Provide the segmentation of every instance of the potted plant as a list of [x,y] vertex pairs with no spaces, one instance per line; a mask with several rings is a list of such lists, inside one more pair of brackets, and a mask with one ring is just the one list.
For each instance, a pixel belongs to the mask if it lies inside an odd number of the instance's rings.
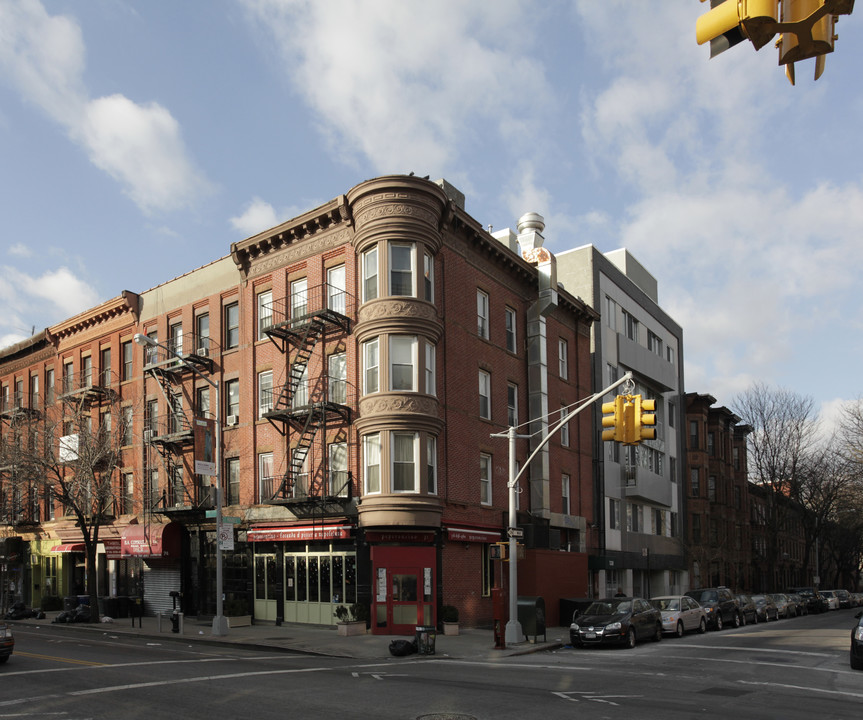
[[365,634],[368,614],[366,605],[356,603],[349,606],[339,605],[335,608],[334,613],[338,620],[337,627],[339,636],[349,636]]
[[449,605],[444,605],[441,609],[441,619],[443,627],[443,631],[444,635],[459,635],[459,611],[455,606]]
[[224,605],[224,614],[227,618],[228,624],[230,628],[248,626],[252,626],[252,618],[248,602],[246,598],[233,596],[225,600]]

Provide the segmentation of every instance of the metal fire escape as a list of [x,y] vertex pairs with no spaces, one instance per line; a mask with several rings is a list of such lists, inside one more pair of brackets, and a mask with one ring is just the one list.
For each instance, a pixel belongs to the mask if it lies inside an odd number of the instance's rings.
[[[144,372],[157,380],[167,408],[166,413],[146,414],[144,436],[145,447],[152,447],[158,452],[166,479],[165,488],[160,495],[150,488],[145,491],[145,509],[150,512],[159,512],[173,515],[184,510],[196,513],[213,506],[211,495],[193,483],[186,483],[184,478],[176,478],[176,469],[182,467],[182,453],[194,444],[192,410],[184,411],[182,405],[182,383],[193,372],[190,365],[204,372],[213,373],[213,344],[209,337],[199,338],[190,333],[173,338],[167,344],[172,353],[159,346],[145,347]],[[182,356],[184,363],[176,355]]]
[[283,352],[286,364],[283,384],[274,390],[272,407],[262,414],[286,437],[292,434],[294,442],[284,475],[272,483],[271,497],[265,499],[263,491],[261,500],[270,504],[291,505],[295,514],[307,514],[331,508],[333,512],[343,512],[352,499],[352,479],[350,474],[304,472],[318,433],[331,425],[350,425],[357,396],[345,377],[331,377],[326,370],[318,377],[307,380],[310,364],[318,348],[321,363],[326,361],[325,344],[330,337],[350,334],[355,305],[354,299],[342,290],[324,284],[298,296],[273,302],[271,322],[263,326],[263,331]]

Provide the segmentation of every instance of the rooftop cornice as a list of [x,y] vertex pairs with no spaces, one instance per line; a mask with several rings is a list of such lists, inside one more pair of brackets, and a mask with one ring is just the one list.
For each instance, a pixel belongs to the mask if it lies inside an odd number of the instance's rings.
[[48,328],[47,332],[50,338],[58,340],[65,339],[87,330],[95,326],[128,313],[132,314],[136,323],[139,311],[139,295],[125,289],[120,295],[97,306],[87,310],[54,326]]

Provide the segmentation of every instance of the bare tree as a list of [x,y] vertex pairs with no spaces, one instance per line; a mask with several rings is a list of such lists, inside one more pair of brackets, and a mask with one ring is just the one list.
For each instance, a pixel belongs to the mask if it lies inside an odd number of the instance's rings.
[[115,492],[118,488],[118,471],[129,415],[122,414],[117,395],[108,390],[100,394],[86,392],[68,397],[35,413],[24,415],[12,422],[0,441],[0,465],[5,483],[11,486],[13,497],[25,499],[32,505],[41,499],[48,503],[58,503],[81,531],[86,557],[86,592],[90,597],[91,621],[98,621],[96,557],[100,528],[115,512]]
[[751,481],[767,490],[765,500],[767,539],[767,566],[776,568],[781,550],[781,532],[787,526],[788,514],[801,499],[805,473],[812,467],[808,462],[817,444],[818,422],[812,399],[784,389],[774,389],[762,384],[756,384],[734,400],[734,411],[754,429],[748,436],[748,463]]

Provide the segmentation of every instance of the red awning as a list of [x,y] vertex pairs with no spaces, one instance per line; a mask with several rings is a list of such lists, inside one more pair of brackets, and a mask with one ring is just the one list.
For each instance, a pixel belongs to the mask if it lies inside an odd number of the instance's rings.
[[180,557],[180,525],[176,523],[168,523],[166,524],[139,524],[127,526],[123,531],[121,542],[121,554],[125,557],[133,556],[145,558]]
[[84,543],[67,543],[54,546],[51,548],[51,552],[85,552],[85,547]]

